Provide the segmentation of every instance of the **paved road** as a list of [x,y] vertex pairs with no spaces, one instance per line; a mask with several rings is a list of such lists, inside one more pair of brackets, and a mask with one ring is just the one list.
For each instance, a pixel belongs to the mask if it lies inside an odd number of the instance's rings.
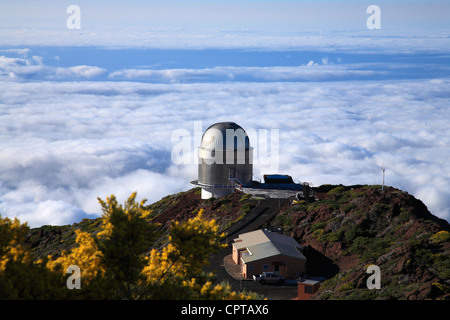
[[242,219],[226,230],[228,243],[229,243],[240,234],[252,231],[261,228],[265,223],[273,218],[279,211],[280,207],[284,205],[288,200],[286,199],[263,199],[265,200],[260,200],[259,204],[254,208]]

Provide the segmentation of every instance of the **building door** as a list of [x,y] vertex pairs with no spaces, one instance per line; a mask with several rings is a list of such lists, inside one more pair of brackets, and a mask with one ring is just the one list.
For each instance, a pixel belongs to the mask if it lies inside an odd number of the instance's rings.
[[278,275],[280,271],[280,267],[281,263],[277,261],[275,262],[273,262],[273,271],[277,273]]

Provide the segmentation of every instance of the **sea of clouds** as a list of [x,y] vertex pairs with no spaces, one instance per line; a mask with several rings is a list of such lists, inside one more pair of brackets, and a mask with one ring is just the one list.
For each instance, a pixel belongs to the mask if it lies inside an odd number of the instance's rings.
[[[234,37],[219,36],[239,56],[238,44],[242,44],[242,37],[248,38],[247,44],[261,50],[265,42],[276,48],[280,41],[289,50],[304,42],[302,49],[315,50],[318,57],[279,66],[276,62],[239,64],[202,63],[201,56],[194,64],[192,60],[171,65],[148,66],[124,58],[120,62],[64,64],[63,57],[52,55],[34,46],[37,38],[26,35],[26,46],[15,43],[20,30],[5,34],[7,45],[0,49],[0,210],[1,216],[16,217],[32,226],[70,224],[85,218],[99,217],[101,211],[96,197],[104,198],[114,193],[122,202],[134,191],[151,203],[167,195],[192,188],[188,183],[197,177],[197,164],[176,164],[172,159],[173,133],[180,128],[192,133],[192,160],[199,142],[195,135],[195,123],[201,123],[203,131],[214,122],[234,121],[247,130],[279,130],[279,162],[276,168],[256,162],[253,176],[257,179],[266,173],[283,173],[292,175],[296,181],[305,181],[317,186],[324,184],[382,184],[381,166],[386,166],[386,184],[405,190],[423,201],[434,215],[450,221],[450,129],[449,124],[450,84],[448,58],[448,34],[442,34],[434,39],[427,37],[398,37],[396,50],[392,45],[393,38],[381,38],[364,46],[355,44],[353,37],[309,36],[276,37],[269,34],[258,37],[238,34]],[[392,50],[411,56],[402,63],[386,58],[375,62],[330,58],[332,52],[385,53],[392,54]],[[89,36],[86,41],[86,61],[89,55],[102,57],[110,48],[103,50],[95,49]],[[441,50],[439,65],[420,55],[428,48]],[[189,43],[198,50],[210,40],[208,33],[204,38],[191,37]],[[126,47],[136,44],[131,37],[122,37]],[[64,39],[55,37],[55,42],[62,46]],[[165,48],[164,37],[157,38]],[[356,40],[365,42],[365,34]],[[260,136],[252,144],[258,147]],[[177,35],[182,44],[185,38]]]

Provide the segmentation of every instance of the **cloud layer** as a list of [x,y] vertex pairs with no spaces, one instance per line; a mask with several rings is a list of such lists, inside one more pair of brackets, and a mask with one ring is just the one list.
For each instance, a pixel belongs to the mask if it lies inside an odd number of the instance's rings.
[[[0,211],[3,216],[18,217],[32,226],[72,223],[86,217],[98,217],[100,209],[96,199],[115,194],[122,202],[134,191],[151,202],[159,200],[163,196],[190,188],[189,181],[197,178],[196,164],[176,165],[171,159],[172,133],[182,128],[192,134],[191,146],[194,154],[198,141],[194,140],[194,121],[202,121],[204,131],[210,124],[221,121],[235,121],[248,130],[279,129],[280,141],[279,172],[290,174],[298,181],[308,181],[317,186],[324,183],[363,184],[381,184],[381,164],[386,166],[386,183],[409,192],[424,201],[433,214],[450,220],[450,192],[446,189],[450,182],[448,108],[450,100],[450,82],[447,78],[425,79],[377,80],[388,68],[367,67],[360,64],[338,65],[325,60],[299,66],[273,67],[250,67],[230,66],[196,69],[132,69],[109,70],[98,66],[48,66],[30,50],[3,52],[0,62],[0,124]],[[253,176],[261,178],[270,169],[257,162]],[[357,76],[368,77],[366,81],[348,79],[348,74],[360,70],[371,73]],[[216,81],[201,82],[202,76]],[[137,82],[150,79],[159,83]],[[259,137],[251,143],[258,146]]]
[[[52,67],[44,65],[42,56],[33,55],[30,59],[26,56],[30,49],[25,49],[23,50],[13,50],[14,53],[18,53],[22,57],[12,57],[0,56],[0,77],[15,79],[36,79],[40,80],[44,79],[57,80],[62,79],[66,80],[71,79],[88,79],[100,76],[106,73],[105,69],[94,66],[80,65],[65,68],[61,67]],[[1,50],[4,52],[8,52],[12,50]]]
[[381,30],[366,29],[367,5],[343,1],[234,1],[209,3],[178,1],[116,1],[108,3],[80,0],[81,29],[73,30],[66,28],[67,4],[52,1],[0,2],[0,215],[20,218],[33,226],[71,223],[101,214],[97,198],[115,194],[123,202],[133,191],[153,202],[166,195],[190,188],[189,181],[197,177],[196,164],[177,164],[172,161],[173,134],[180,131],[191,135],[189,155],[193,160],[200,138],[193,130],[201,120],[200,133],[214,122],[234,121],[257,135],[251,140],[258,153],[264,130],[279,129],[280,144],[278,169],[260,162],[255,164],[255,178],[274,171],[290,174],[297,180],[314,183],[381,184],[381,164],[386,166],[386,183],[407,191],[424,201],[432,213],[450,221],[449,106],[450,40],[447,3],[423,1],[381,1]]

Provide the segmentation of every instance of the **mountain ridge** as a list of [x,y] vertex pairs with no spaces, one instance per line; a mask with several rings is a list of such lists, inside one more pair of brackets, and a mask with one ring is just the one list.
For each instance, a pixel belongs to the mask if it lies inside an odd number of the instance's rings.
[[[304,248],[304,255],[308,258],[306,275],[326,277],[320,289],[312,298],[317,299],[450,299],[450,226],[448,222],[431,214],[422,202],[402,190],[387,186],[382,192],[381,186],[359,185],[352,186],[334,185],[324,185],[314,189],[317,195],[317,201],[293,201],[279,207],[273,216],[262,224],[261,228],[279,228],[284,234],[294,237]],[[166,239],[164,233],[173,221],[185,221],[194,216],[202,208],[206,219],[215,218],[222,232],[240,224],[262,199],[238,192],[217,199],[201,200],[199,188],[194,189],[167,196],[147,207],[152,210],[153,221],[160,223],[163,235],[155,244],[156,248],[164,246]],[[26,238],[36,256],[56,255],[74,246],[74,229],[80,229],[93,233],[97,232],[101,223],[101,218],[84,220],[69,226],[44,226],[30,230]],[[365,271],[369,264],[379,265],[381,272],[381,290],[368,290],[366,284],[368,276]]]
[[[280,226],[280,222],[284,222],[284,231],[292,236],[305,247],[305,256],[322,256],[318,266],[312,258],[308,269],[311,274],[326,275],[330,278],[322,284],[321,288],[314,298],[323,299],[449,299],[450,253],[449,235],[450,227],[448,222],[432,215],[421,201],[403,191],[388,186],[383,193],[379,186],[348,187],[338,186],[327,192],[322,200],[311,204],[302,202],[295,204],[288,210],[280,214],[273,222],[271,227]],[[368,290],[366,283],[368,276],[365,269],[373,263],[381,268],[381,290]]]

